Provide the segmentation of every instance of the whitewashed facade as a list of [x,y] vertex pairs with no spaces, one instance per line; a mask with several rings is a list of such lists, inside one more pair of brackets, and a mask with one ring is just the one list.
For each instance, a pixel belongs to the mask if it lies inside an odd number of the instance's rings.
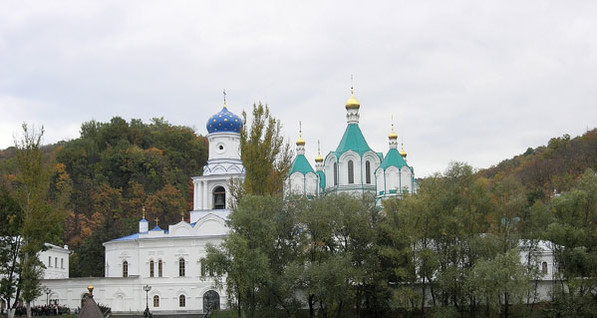
[[[35,304],[45,304],[48,297],[54,302],[74,308],[80,307],[81,300],[89,285],[94,285],[94,298],[98,304],[104,304],[112,309],[113,313],[138,313],[144,311],[146,304],[146,295],[149,308],[153,313],[200,313],[205,311],[207,306],[225,307],[227,301],[223,291],[214,287],[214,281],[201,278],[203,269],[201,260],[205,257],[207,244],[217,245],[228,233],[226,222],[231,201],[229,186],[230,179],[244,179],[244,169],[240,156],[240,130],[243,124],[240,118],[228,110],[225,103],[222,110],[210,118],[207,123],[209,146],[209,156],[203,175],[192,178],[194,186],[193,209],[190,213],[190,223],[183,221],[163,229],[156,224],[150,229],[149,222],[143,217],[139,222],[138,232],[128,236],[105,242],[105,277],[74,278],[68,279],[68,256],[65,265],[67,276],[58,276],[56,267],[49,267],[50,271],[41,284],[50,289],[49,295],[44,294],[36,300]],[[51,254],[41,256],[42,261],[46,258],[50,265],[60,264],[52,250]],[[148,284],[152,289],[146,294],[142,288]]]
[[[153,229],[144,217],[139,222],[138,232],[103,244],[105,248],[105,277],[68,278],[68,249],[54,246],[39,256],[49,266],[42,284],[50,289],[49,295],[42,295],[36,300],[36,304],[45,304],[48,298],[60,304],[75,308],[79,307],[89,284],[94,286],[94,300],[111,308],[114,313],[138,313],[144,310],[147,298],[149,309],[155,314],[180,313],[200,313],[205,311],[207,306],[225,307],[226,301],[223,290],[215,288],[212,280],[201,278],[203,269],[201,260],[205,257],[207,244],[219,244],[227,235],[229,230],[226,225],[231,199],[229,185],[231,179],[243,180],[245,171],[240,156],[240,131],[242,124],[239,117],[231,113],[224,104],[223,109],[208,120],[209,157],[202,176],[192,177],[194,186],[193,209],[190,213],[190,223],[183,221],[163,229],[154,224]],[[319,152],[315,160],[315,171],[305,157],[304,141],[301,136],[297,142],[297,154],[285,188],[288,193],[297,193],[313,196],[321,194],[343,192],[354,193],[373,192],[380,203],[386,197],[399,196],[416,192],[413,168],[406,164],[406,152],[397,150],[397,136],[392,127],[389,137],[389,149],[385,156],[369,148],[358,126],[360,105],[352,95],[346,104],[348,125],[338,148],[323,158]],[[554,274],[553,252],[548,244],[540,244],[532,261],[546,270],[541,279],[541,297],[547,297]],[[528,253],[522,249],[521,262],[528,260]],[[146,293],[142,288],[147,285],[152,289]]]
[[44,264],[45,267],[43,277],[45,279],[65,279],[69,278],[69,256],[71,252],[65,244],[63,248],[52,244],[46,243],[46,250],[39,253],[39,257],[40,261]]
[[360,104],[356,99],[351,88],[351,97],[345,102],[347,127],[336,149],[328,153],[325,158],[321,156],[321,151],[315,158],[315,171],[305,156],[305,142],[300,135],[296,143],[296,149],[297,155],[294,160],[285,187],[286,193],[302,194],[308,196],[330,193],[348,193],[355,194],[372,193],[377,199],[377,204],[381,206],[381,201],[390,197],[402,197],[416,192],[414,168],[408,165],[406,160],[407,155],[403,148],[398,151],[398,136],[394,131],[393,123],[388,137],[389,147],[385,155],[370,148],[359,126],[360,114]]

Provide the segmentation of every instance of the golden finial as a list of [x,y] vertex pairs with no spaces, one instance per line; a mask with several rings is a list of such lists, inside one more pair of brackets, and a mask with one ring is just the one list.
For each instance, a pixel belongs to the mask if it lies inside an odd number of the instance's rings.
[[391,131],[388,136],[390,140],[391,139],[397,139],[398,136],[397,135],[394,131],[394,126],[393,117],[393,113],[391,116]]
[[320,147],[320,142],[318,139],[318,154],[315,159],[316,162],[321,162],[323,161],[323,157],[321,156]]
[[145,207],[144,205],[142,208],[142,218],[145,219],[146,215],[146,214],[145,211],[146,213]]
[[155,217],[154,221],[156,222],[156,226],[159,226],[159,218],[157,217]]
[[352,109],[357,109],[357,111],[360,107],[360,104],[356,99],[354,96],[354,87],[352,81],[353,83],[353,77],[351,73],[351,86],[350,90],[351,94],[350,98],[348,99],[345,105],[345,107],[347,110]]
[[404,149],[403,144],[403,142],[401,142],[401,148],[400,152],[399,152],[402,157],[405,158],[406,158],[407,154]]
[[92,296],[93,296],[93,292],[94,288],[91,283],[87,288],[89,292],[89,295]]
[[299,121],[299,137],[297,141],[296,140],[296,145],[299,146],[303,146],[305,145],[305,141],[302,137],[302,123],[303,122]]
[[226,94],[226,90],[224,88],[223,93],[223,102],[224,100],[223,107],[226,108],[227,108]]

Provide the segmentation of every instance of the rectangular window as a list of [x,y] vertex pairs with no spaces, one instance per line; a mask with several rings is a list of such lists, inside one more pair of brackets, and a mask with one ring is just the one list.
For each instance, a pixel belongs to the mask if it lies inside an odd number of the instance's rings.
[[58,268],[58,260],[56,256],[55,259],[54,267]]
[[122,265],[122,269],[123,277],[128,277],[128,262],[126,261],[124,261]]
[[334,186],[338,185],[338,174],[337,163],[334,163],[333,166],[333,178]]
[[371,166],[369,161],[366,161],[366,174],[365,172],[366,178],[366,182],[367,184],[371,184]]
[[48,267],[52,267],[51,256],[48,256]]
[[61,258],[61,269],[64,269],[64,260],[65,259]]
[[184,258],[180,258],[182,259],[179,259],[179,275],[180,277],[184,277],[185,275],[185,262]]
[[150,260],[149,267],[149,275],[150,277],[154,277],[154,261],[152,260]]
[[354,165],[352,160],[349,160],[348,163],[348,182],[349,184],[353,184],[354,182]]
[[158,277],[162,277],[163,275],[162,276],[163,270],[163,263],[161,259],[159,260],[158,261]]

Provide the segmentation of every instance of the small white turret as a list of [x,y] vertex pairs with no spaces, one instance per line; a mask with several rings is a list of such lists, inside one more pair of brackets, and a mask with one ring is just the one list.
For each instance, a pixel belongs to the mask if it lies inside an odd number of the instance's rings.
[[145,218],[145,207],[142,208],[143,214],[142,218],[139,222],[139,233],[149,232],[148,231],[149,223]]

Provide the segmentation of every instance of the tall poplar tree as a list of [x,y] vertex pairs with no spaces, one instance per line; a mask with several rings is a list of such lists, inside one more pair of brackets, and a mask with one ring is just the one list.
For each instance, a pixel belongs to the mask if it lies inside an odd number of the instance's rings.
[[16,164],[16,197],[23,213],[23,224],[20,232],[23,242],[20,259],[21,269],[19,286],[22,299],[26,302],[27,317],[31,317],[30,303],[41,294],[41,288],[40,281],[44,265],[39,261],[37,254],[44,249],[46,242],[56,241],[59,237],[63,220],[61,210],[51,205],[49,199],[49,192],[52,175],[52,168],[44,158],[41,146],[44,129],[37,131],[26,124],[22,124],[23,134],[21,139],[16,141],[16,150],[15,154]]
[[288,143],[285,143],[281,131],[282,127],[280,121],[271,115],[268,106],[260,103],[253,106],[251,125],[247,125],[247,116],[246,111],[242,113],[244,124],[240,134],[241,142],[241,158],[245,167],[245,179],[241,191],[236,193],[237,198],[243,193],[259,195],[273,195],[282,193],[284,180],[287,176],[290,169],[292,157],[292,152]]

